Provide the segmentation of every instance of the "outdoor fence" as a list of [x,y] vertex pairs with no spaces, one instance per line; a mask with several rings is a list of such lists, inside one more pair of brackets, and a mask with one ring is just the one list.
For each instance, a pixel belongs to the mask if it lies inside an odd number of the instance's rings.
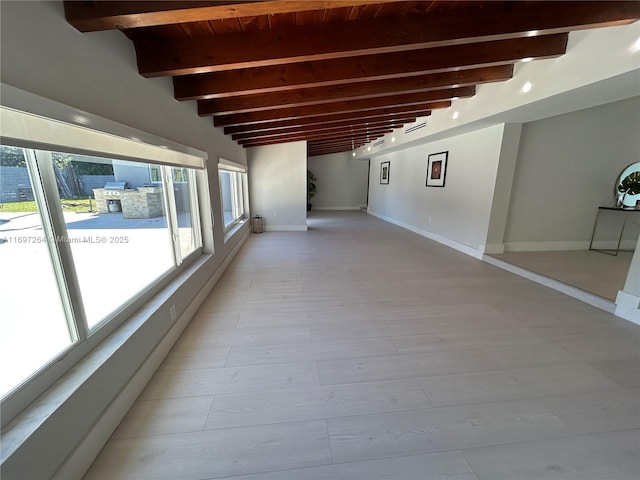
[[[16,167],[0,166],[0,203],[4,203],[22,201],[30,201],[34,199],[28,172],[26,167]],[[61,191],[61,196],[66,197],[70,196],[75,197],[87,197],[93,195],[93,188],[102,188],[108,182],[116,181],[114,175],[78,175],[74,177],[74,173],[70,168],[66,168],[60,171],[60,179],[64,185],[63,191]]]

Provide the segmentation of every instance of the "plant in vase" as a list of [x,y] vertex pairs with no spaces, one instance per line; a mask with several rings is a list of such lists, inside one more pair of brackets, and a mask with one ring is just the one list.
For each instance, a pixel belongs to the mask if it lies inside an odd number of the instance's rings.
[[636,171],[631,173],[623,179],[620,183],[617,188],[618,192],[618,206],[624,208],[625,208],[625,200],[628,195],[636,195],[640,194],[640,171]]
[[316,195],[317,189],[316,183],[317,179],[313,173],[309,170],[307,170],[307,211],[311,210],[312,206],[311,199]]

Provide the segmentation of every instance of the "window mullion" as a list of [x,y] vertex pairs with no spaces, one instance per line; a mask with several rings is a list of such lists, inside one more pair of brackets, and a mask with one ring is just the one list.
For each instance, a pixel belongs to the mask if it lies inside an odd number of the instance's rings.
[[177,215],[175,194],[172,173],[172,167],[164,166],[163,165],[162,170],[163,190],[166,192],[164,196],[165,200],[165,207],[167,214],[169,232],[171,236],[174,254],[175,264],[178,267],[182,262],[182,257],[180,245],[178,222]]
[[187,170],[188,180],[190,209],[191,215],[192,231],[194,247],[198,248],[202,246],[202,234],[200,216],[198,198],[198,190],[196,178],[196,174],[194,170]]
[[236,176],[236,172],[230,172],[231,179],[230,184],[232,204],[233,220],[234,222],[237,221],[237,193]]
[[240,215],[240,208],[241,206],[239,201],[240,193],[240,186],[238,182],[239,176],[239,175],[236,171],[234,174],[235,196],[235,210],[234,214],[236,221],[239,219]]
[[60,202],[51,153],[47,151],[24,149],[25,156],[37,203],[41,208],[41,220],[60,293],[61,298],[72,340],[77,341],[86,339],[88,335],[88,326],[83,306],[83,302],[70,245],[68,241],[68,233],[62,211],[59,207]]

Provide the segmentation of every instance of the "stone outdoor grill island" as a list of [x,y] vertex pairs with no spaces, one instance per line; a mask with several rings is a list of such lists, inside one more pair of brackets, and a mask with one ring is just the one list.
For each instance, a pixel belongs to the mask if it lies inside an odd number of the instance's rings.
[[[122,188],[122,189],[99,188],[93,190],[96,202],[98,213],[111,213],[121,211],[125,219],[137,219],[158,217],[163,215],[162,196],[162,188],[153,186],[142,186],[135,189]],[[115,202],[121,208],[113,210],[109,208],[111,202]]]

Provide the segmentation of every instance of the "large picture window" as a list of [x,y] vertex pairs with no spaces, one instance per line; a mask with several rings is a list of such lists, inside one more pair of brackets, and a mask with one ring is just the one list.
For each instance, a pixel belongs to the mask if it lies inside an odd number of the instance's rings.
[[224,220],[224,226],[226,230],[245,218],[245,194],[246,172],[233,170],[226,168],[222,163],[219,167],[220,186]]
[[[124,321],[123,312],[148,300],[185,261],[193,259],[203,246],[197,187],[198,170],[191,165],[205,165],[197,157],[106,135],[102,138],[106,152],[87,152],[93,145],[92,138],[103,134],[50,120],[57,128],[37,129],[38,124],[49,120],[2,108],[3,137],[10,141],[0,147],[0,288],[2,298],[2,314],[0,318],[0,361],[5,367],[0,374],[0,396],[4,400],[22,384],[77,347],[114,320]],[[46,138],[50,131],[63,136],[67,130],[71,141],[67,150],[64,138]],[[60,148],[43,149],[41,145],[54,143]],[[20,122],[31,127],[23,133],[20,129]],[[28,137],[41,131],[43,139]],[[178,164],[184,156],[186,165]],[[110,158],[109,151],[119,154]],[[88,137],[85,150],[83,137]]]
[[[68,325],[61,291],[54,267],[50,248],[55,246],[42,241],[45,234],[42,221],[48,217],[47,212],[42,210],[43,205],[35,200],[34,193],[39,190],[37,173],[32,162],[27,162],[22,148],[0,147],[0,290],[1,294],[0,339],[0,397],[23,381],[75,341],[77,336]],[[16,188],[7,188],[12,183]]]

